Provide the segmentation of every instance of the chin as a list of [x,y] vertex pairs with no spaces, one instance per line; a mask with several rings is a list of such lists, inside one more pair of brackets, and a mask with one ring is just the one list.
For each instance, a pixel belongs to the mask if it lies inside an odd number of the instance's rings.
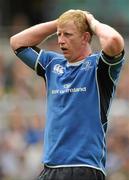
[[73,58],[72,60],[71,57],[65,54],[64,53],[64,57],[70,62],[74,62]]
[[64,54],[64,57],[67,59],[71,58],[68,56],[69,55]]

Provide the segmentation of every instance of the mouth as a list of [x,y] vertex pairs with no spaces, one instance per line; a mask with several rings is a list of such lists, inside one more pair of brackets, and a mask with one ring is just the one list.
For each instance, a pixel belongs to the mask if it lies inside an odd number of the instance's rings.
[[67,50],[67,48],[63,47],[60,48],[63,50]]
[[61,51],[62,49],[63,53],[65,53],[69,50],[67,48],[63,47],[61,47]]

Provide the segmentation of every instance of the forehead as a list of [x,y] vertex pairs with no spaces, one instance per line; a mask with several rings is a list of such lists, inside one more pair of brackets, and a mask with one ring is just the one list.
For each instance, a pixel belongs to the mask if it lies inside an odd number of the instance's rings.
[[63,23],[63,22],[58,24],[57,27],[57,31],[78,31],[78,30],[73,20],[69,20],[68,22]]

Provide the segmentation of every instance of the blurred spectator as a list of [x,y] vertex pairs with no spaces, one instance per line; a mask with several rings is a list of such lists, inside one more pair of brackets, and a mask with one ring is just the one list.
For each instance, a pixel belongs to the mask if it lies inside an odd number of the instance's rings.
[[117,95],[116,93],[117,98],[126,99],[124,100],[129,100],[129,75],[128,77],[129,71],[129,62],[128,62],[124,65],[123,70],[124,71],[122,71],[120,79],[118,88],[117,89]]
[[23,30],[29,26],[29,20],[27,16],[23,13],[17,13],[13,18],[11,23],[10,30],[10,36],[21,31],[22,30]]
[[127,117],[116,117],[118,118],[113,118],[111,124],[112,122],[111,127],[109,130],[107,140],[108,138],[108,159],[107,163],[108,175],[108,180],[113,180],[116,178],[119,180],[128,180],[129,170],[128,162],[129,158],[129,132],[129,118]]
[[5,78],[6,80],[5,75],[5,69],[4,58],[2,54],[0,54],[0,97],[4,94],[5,82]]
[[[39,142],[41,142],[42,144],[43,138],[43,124],[40,119],[38,115],[35,115],[32,121],[31,119],[31,122],[29,121],[26,126],[27,126],[26,129],[25,138],[25,142],[26,140],[27,145],[34,145],[38,143]],[[44,122],[43,118],[42,121]]]

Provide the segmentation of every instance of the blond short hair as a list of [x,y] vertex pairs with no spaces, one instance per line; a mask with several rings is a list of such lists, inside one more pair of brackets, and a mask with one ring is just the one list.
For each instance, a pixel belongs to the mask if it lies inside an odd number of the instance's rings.
[[70,21],[68,20],[73,20],[74,22],[74,23],[78,29],[80,33],[89,32],[92,37],[93,34],[87,22],[86,21],[86,16],[84,12],[84,11],[78,9],[76,10],[72,9],[70,10],[69,10],[60,15],[58,19],[58,25],[62,25],[68,22]]

